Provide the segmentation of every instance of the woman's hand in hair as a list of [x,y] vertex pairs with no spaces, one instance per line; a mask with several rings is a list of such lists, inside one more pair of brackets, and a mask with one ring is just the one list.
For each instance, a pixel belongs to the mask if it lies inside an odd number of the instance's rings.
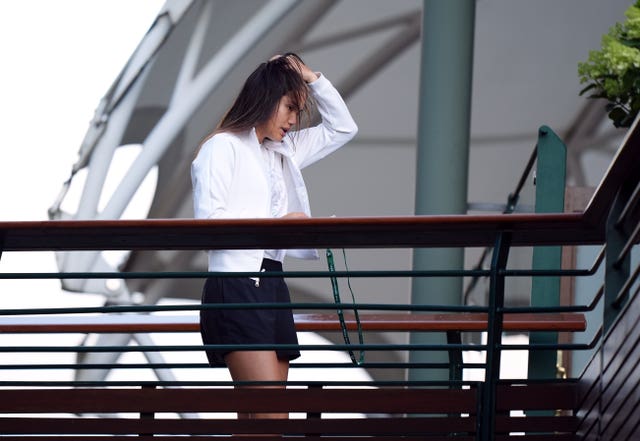
[[315,81],[318,79],[318,75],[305,64],[300,58],[293,54],[287,54],[286,57],[289,62],[290,63],[299,70],[301,74],[303,79],[306,83],[310,83]]
[[284,55],[276,55],[272,56],[269,60],[270,61],[280,58],[284,56],[291,66],[299,70],[303,79],[307,84],[315,81],[318,79],[318,75],[305,64],[297,55],[292,53],[289,53]]

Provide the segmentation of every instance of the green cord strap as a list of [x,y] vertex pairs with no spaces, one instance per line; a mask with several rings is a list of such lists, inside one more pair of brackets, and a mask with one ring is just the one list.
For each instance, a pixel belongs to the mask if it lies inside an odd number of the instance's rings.
[[[364,345],[363,333],[358,311],[356,307],[356,303],[354,294],[350,284],[350,280],[347,276],[347,282],[354,306],[353,309],[357,326],[358,336],[360,345]],[[343,312],[341,308],[337,308],[337,313],[339,320],[345,344],[350,345],[351,343]],[[332,276],[330,278],[335,304],[341,304],[340,294],[337,279],[336,277]],[[335,266],[333,254],[331,250],[327,248],[326,255],[329,272],[335,272]],[[364,363],[364,350],[360,350],[360,356],[358,361],[353,351],[350,347],[348,350],[352,362],[357,365]],[[345,265],[345,269],[348,271],[345,249],[342,249]]]

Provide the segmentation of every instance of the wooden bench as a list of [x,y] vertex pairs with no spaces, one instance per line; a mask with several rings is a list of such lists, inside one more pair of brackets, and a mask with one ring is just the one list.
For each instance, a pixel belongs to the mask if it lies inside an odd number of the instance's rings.
[[[246,439],[258,434],[283,434],[311,439],[389,441],[393,439],[448,440],[455,433],[455,440],[477,440],[478,414],[481,390],[480,385],[472,385],[467,389],[410,388],[332,389],[313,388],[301,389],[144,388],[114,389],[108,388],[52,389],[22,389],[0,390],[0,430],[6,440],[25,440],[19,435],[38,435],[37,439],[68,440],[81,434],[83,440],[124,440],[133,435],[140,439],[150,439],[156,434],[167,440],[181,440],[186,435],[199,440],[211,435],[231,435],[227,439]],[[577,425],[575,417],[522,417],[508,415],[512,409],[573,410],[576,400],[575,383],[528,384],[516,385],[504,383],[498,389],[496,440],[509,439],[509,432],[528,432],[527,436],[517,438],[523,441],[540,439],[575,440],[573,433]],[[292,412],[292,419],[272,420],[262,419],[238,420],[228,412]],[[176,414],[200,413],[198,418],[178,418]],[[536,433],[548,433],[544,438],[536,438]],[[282,439],[272,435],[259,439]]]

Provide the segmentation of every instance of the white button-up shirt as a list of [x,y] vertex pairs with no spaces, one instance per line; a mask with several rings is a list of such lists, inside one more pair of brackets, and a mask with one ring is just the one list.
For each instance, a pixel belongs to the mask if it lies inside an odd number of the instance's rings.
[[[240,133],[223,132],[216,134],[204,142],[191,166],[195,217],[204,219],[265,218],[279,217],[290,212],[303,212],[311,216],[307,190],[301,173],[302,169],[336,150],[354,137],[358,128],[335,87],[321,74],[317,80],[308,84],[323,122],[317,126],[301,130],[285,137],[282,142],[265,141],[263,145],[259,143],[254,129]],[[262,260],[265,255],[265,250],[210,250],[209,255],[209,271],[259,271]],[[288,250],[268,253],[281,261],[285,254],[302,258],[317,258],[316,250]],[[265,160],[265,156],[274,160]]]
[[[278,218],[282,217],[288,213],[288,199],[286,186],[284,180],[283,171],[284,157],[263,145],[262,150],[267,169],[271,193],[271,209],[270,213],[272,218]],[[279,261],[283,261],[285,256],[285,250],[265,250],[264,257]]]

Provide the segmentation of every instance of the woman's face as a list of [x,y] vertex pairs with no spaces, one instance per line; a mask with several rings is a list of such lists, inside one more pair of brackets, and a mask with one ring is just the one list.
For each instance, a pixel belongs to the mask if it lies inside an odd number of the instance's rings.
[[289,95],[284,95],[280,100],[271,119],[256,128],[256,133],[261,144],[265,139],[269,139],[275,142],[279,142],[283,140],[284,136],[297,124],[298,120],[299,108],[294,101]]

